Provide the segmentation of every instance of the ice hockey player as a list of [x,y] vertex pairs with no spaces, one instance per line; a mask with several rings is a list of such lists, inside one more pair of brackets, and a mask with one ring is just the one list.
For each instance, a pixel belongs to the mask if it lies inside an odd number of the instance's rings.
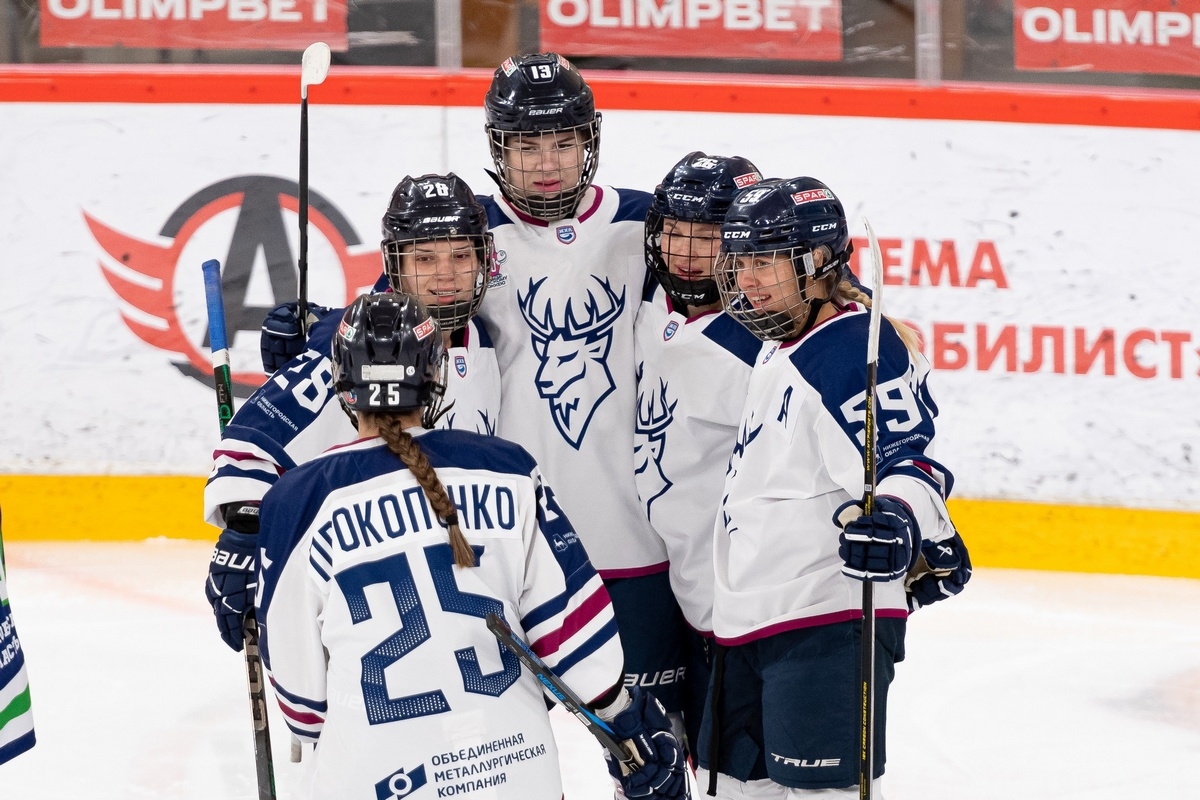
[[24,654],[12,618],[7,586],[2,536],[0,536],[0,765],[35,746],[35,736],[30,698],[29,682],[26,674]]
[[[887,690],[903,653],[908,609],[958,593],[971,575],[967,551],[944,505],[953,483],[950,472],[934,458],[936,409],[927,382],[930,369],[909,329],[885,318],[880,335],[878,366],[878,487],[873,514],[862,516],[864,409],[869,300],[846,280],[849,237],[843,205],[820,180],[802,178],[766,181],[739,192],[724,221],[716,278],[727,310],[765,342],[752,373],[738,438],[730,461],[714,542],[716,581],[713,622],[717,643],[713,684],[699,744],[700,766],[718,772],[717,797],[805,798],[858,796],[861,580],[876,581],[875,779],[884,772]],[[906,588],[906,577],[920,555],[933,571]],[[711,777],[700,771],[701,787]]]
[[740,423],[746,388],[762,341],[724,312],[713,269],[720,244],[720,226],[736,192],[763,179],[757,168],[748,159],[691,152],[674,165],[655,190],[645,224],[645,260],[654,281],[648,282],[635,328],[639,367],[635,462],[636,483],[647,517],[667,547],[671,587],[687,622],[688,660],[683,678],[685,726],[689,749],[694,751],[708,685],[713,579],[712,537],[727,464]]
[[[341,313],[327,315],[311,330],[307,349],[276,372],[236,413],[224,433],[205,492],[205,515],[210,523],[223,527],[205,588],[223,639],[237,651],[242,647],[241,623],[253,595],[253,568],[259,501],[280,474],[357,435],[354,428],[334,398],[329,346]],[[485,211],[464,181],[452,174],[405,177],[396,187],[382,222],[382,252],[388,286],[396,290],[415,293],[425,301],[440,325],[448,359],[444,413],[430,424],[493,433],[500,404],[500,377],[488,331],[473,317],[485,293],[487,277],[493,260],[493,246]]]
[[592,92],[576,68],[556,53],[513,56],[497,69],[485,98],[485,121],[500,197],[485,199],[497,248],[498,269],[479,312],[496,345],[504,398],[496,433],[525,447],[538,459],[610,592],[624,647],[627,682],[651,686],[671,713],[680,709],[681,695],[676,678],[684,673],[682,617],[670,590],[666,548],[647,520],[635,487],[632,442],[637,399],[633,328],[646,276],[642,242],[644,220],[651,197],[646,193],[593,184],[600,148],[601,115],[595,110]]
[[623,687],[621,647],[606,589],[533,458],[517,444],[467,431],[423,429],[422,420],[436,414],[443,346],[438,323],[414,296],[387,292],[360,297],[345,311],[333,341],[334,382],[339,401],[356,420],[359,439],[284,473],[268,492],[262,503],[262,590],[257,605],[264,663],[293,734],[317,745],[310,769],[312,798],[400,798],[425,785],[447,794],[518,800],[560,800],[562,791],[556,747],[540,683],[489,633],[484,617],[497,612],[611,726],[645,765],[619,780],[628,797],[676,799],[688,796],[683,756],[662,708],[647,691]]

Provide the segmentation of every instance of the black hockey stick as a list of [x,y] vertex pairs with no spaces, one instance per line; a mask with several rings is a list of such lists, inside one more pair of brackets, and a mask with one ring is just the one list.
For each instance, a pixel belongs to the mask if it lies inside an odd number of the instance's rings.
[[584,724],[589,731],[621,763],[623,772],[628,774],[638,769],[642,764],[619,743],[613,731],[603,720],[587,709],[584,703],[530,648],[527,643],[516,637],[506,622],[497,614],[489,613],[486,618],[487,626],[500,642],[510,650],[535,676],[549,695]]
[[[877,369],[880,327],[882,319],[882,259],[878,241],[869,223],[864,216],[863,221],[867,231],[873,262],[873,292],[870,315],[867,349],[867,369],[865,417],[863,514],[869,515],[873,512],[877,483],[877,455],[876,451],[877,423],[875,408],[877,388]],[[862,640],[860,665],[861,687],[861,710],[859,791],[860,800],[871,800],[874,765],[874,708],[875,690],[874,671],[875,647],[874,582],[864,579],[862,589]]]
[[330,67],[331,54],[329,46],[323,42],[316,42],[307,47],[302,56],[301,81],[301,107],[299,163],[299,260],[298,314],[302,341],[306,337],[308,328],[308,266],[307,262],[309,189],[308,166],[308,86],[323,83]]
[[[267,714],[267,704],[261,659],[258,647],[258,629],[252,608],[243,622],[246,670],[252,717],[258,796],[259,800],[275,800],[274,774]],[[211,352],[218,409],[219,426],[222,433],[233,415],[230,363],[227,341],[220,271],[220,263],[216,260],[208,260],[202,265],[208,316]]]

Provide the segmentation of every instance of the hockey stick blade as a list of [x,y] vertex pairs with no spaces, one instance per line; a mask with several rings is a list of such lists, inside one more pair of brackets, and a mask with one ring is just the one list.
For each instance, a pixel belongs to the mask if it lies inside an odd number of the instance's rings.
[[487,626],[494,636],[520,660],[541,683],[545,692],[583,723],[588,730],[621,764],[624,771],[631,772],[642,766],[617,740],[611,728],[602,720],[587,709],[584,703],[529,647],[525,642],[515,636],[508,624],[496,613],[488,613],[486,620]]
[[328,73],[331,61],[331,52],[329,46],[323,42],[315,42],[307,47],[302,55],[301,74],[301,98],[306,100],[308,87],[322,83],[325,79]]

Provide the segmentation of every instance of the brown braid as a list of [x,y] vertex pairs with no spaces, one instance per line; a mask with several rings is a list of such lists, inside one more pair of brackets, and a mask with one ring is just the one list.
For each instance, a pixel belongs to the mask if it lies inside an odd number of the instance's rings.
[[399,414],[359,412],[379,428],[380,434],[391,451],[397,455],[417,479],[436,514],[448,526],[450,542],[456,565],[463,568],[476,566],[474,553],[458,523],[457,510],[449,498],[445,488],[415,439],[403,429],[402,418]]
[[[915,357],[920,351],[919,337],[916,331],[908,325],[900,321],[884,315],[892,325],[911,355]],[[838,299],[850,300],[871,308],[871,299],[863,292],[847,280],[842,280],[837,287],[836,295]]]

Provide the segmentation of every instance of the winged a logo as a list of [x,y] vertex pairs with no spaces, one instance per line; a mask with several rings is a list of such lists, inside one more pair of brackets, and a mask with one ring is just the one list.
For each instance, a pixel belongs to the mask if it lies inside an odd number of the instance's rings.
[[[259,330],[269,307],[247,303],[247,290],[253,266],[260,253],[264,256],[275,303],[295,299],[298,283],[296,263],[288,238],[285,212],[298,212],[298,184],[284,178],[251,175],[226,179],[197,192],[172,213],[154,241],[127,234],[84,211],[83,218],[105,257],[98,262],[103,275],[118,299],[121,317],[132,333],[148,345],[172,354],[172,364],[184,374],[209,384],[212,373],[206,325],[180,312],[190,294],[202,296],[199,259],[194,264],[182,260],[189,243],[220,215],[236,211],[236,219],[223,261],[222,281],[228,328],[234,351],[257,352]],[[329,200],[310,190],[310,223],[326,240],[336,255],[344,277],[345,304],[372,285],[380,272],[379,251],[350,252],[362,243],[344,215]],[[265,380],[261,372],[242,369],[233,373],[235,395],[246,397]],[[253,334],[251,341],[237,343],[239,331]]]

